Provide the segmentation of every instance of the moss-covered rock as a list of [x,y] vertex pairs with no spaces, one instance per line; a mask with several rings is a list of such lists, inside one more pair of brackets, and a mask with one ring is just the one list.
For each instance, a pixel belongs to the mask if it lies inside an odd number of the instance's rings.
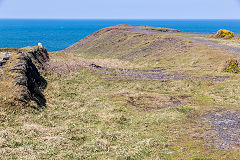
[[240,71],[239,64],[237,60],[231,59],[233,60],[229,60],[227,63],[227,65],[225,69],[224,68],[224,72],[237,73],[239,73]]
[[42,92],[46,87],[47,83],[45,79],[41,75],[40,71],[44,70],[46,64],[49,60],[48,53],[44,47],[40,47],[32,47],[17,49],[2,49],[1,52],[6,52],[10,56],[6,59],[3,59],[0,68],[0,101],[3,105],[8,106],[25,106],[31,103],[31,102],[35,102],[39,107],[44,107],[46,102],[45,98]]
[[234,33],[230,31],[222,29],[218,31],[216,35],[216,37],[221,38],[230,39],[234,37]]

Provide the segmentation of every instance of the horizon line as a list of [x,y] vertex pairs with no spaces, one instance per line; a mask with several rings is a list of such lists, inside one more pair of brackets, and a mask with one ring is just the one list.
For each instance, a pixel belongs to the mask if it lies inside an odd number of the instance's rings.
[[145,18],[125,18],[127,19],[123,18],[0,18],[2,20],[240,20],[240,19],[226,19],[220,18],[212,19],[208,18],[204,19],[197,18],[197,19],[188,18],[184,19],[175,19],[171,18],[167,19],[165,18],[161,19],[157,19],[153,18],[152,19],[148,18],[144,19]]

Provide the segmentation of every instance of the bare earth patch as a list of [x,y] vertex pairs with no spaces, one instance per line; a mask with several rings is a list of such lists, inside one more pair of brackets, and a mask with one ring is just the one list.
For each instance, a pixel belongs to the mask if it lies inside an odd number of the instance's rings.
[[135,107],[137,110],[142,111],[149,111],[154,110],[167,109],[171,107],[182,106],[184,106],[183,105],[180,100],[177,99],[177,98],[166,95],[159,95],[155,96],[146,96],[130,97],[128,98],[127,105],[129,105]]
[[229,112],[217,113],[212,113],[208,115],[204,116],[210,123],[212,125],[211,130],[212,131],[214,132],[208,144],[209,145],[214,145],[220,148],[225,149],[240,149],[240,113],[238,112],[233,112],[227,111]]
[[[109,76],[104,79],[109,80],[135,80],[139,81],[144,80],[183,80],[194,79],[198,79],[200,78],[194,77],[190,77],[192,76],[182,74],[175,71],[166,71],[168,70],[164,68],[156,70],[151,70],[131,69],[123,69],[117,68],[119,69],[113,68],[106,68],[98,67],[96,73],[108,75]],[[200,79],[204,79],[210,81],[218,82],[222,82],[229,79],[231,77],[227,76],[204,76],[206,77],[201,77]]]

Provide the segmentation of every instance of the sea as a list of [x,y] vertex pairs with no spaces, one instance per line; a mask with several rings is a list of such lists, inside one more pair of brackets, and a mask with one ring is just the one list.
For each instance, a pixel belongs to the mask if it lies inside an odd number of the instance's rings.
[[213,33],[217,32],[220,29],[225,29],[233,31],[235,33],[240,33],[240,20],[98,20],[63,20],[25,19],[0,19],[0,48],[19,48],[27,46],[32,46],[36,45],[40,42],[47,48],[49,52],[57,51],[62,50],[66,48],[89,35],[103,28],[116,25],[123,24],[128,24],[134,26],[140,26],[144,25],[156,27],[163,27],[177,29],[186,32]]

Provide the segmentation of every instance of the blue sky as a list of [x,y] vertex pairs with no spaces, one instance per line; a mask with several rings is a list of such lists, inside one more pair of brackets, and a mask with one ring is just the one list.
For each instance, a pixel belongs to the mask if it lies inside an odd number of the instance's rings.
[[240,19],[240,0],[0,0],[0,18],[33,18],[68,19]]

